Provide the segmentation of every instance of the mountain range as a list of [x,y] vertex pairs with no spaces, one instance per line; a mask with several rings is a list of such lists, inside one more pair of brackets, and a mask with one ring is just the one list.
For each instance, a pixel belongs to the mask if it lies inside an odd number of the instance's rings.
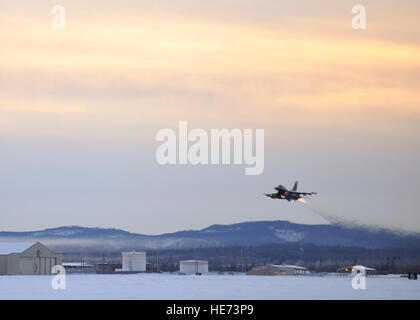
[[358,227],[351,227],[339,225],[309,225],[292,223],[287,221],[255,221],[224,225],[215,225],[199,230],[180,231],[158,235],[150,235],[131,233],[120,229],[89,228],[78,226],[65,226],[37,231],[23,232],[10,232],[4,231],[0,232],[0,241],[34,241],[39,240],[55,247],[85,247],[102,249],[155,249],[159,248],[174,249],[232,246],[252,246],[264,244],[291,244],[353,247],[381,249],[386,248],[411,248],[420,247],[420,234],[397,233],[386,229],[373,229]]

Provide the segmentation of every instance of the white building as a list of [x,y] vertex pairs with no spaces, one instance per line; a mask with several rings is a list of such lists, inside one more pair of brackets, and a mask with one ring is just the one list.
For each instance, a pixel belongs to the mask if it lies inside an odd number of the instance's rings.
[[365,276],[376,275],[376,269],[367,267],[360,265],[356,265],[354,266],[350,266],[342,267],[337,269],[337,274],[341,276],[354,276],[358,274],[364,275]]
[[137,252],[133,251],[131,252],[122,252],[122,270],[120,271],[127,272],[145,272],[146,270],[146,252]]
[[180,261],[180,273],[189,274],[203,274],[208,273],[208,261],[194,260],[183,260],[185,261]]
[[0,242],[0,275],[51,275],[51,268],[55,265],[61,265],[62,259],[61,254],[56,254],[39,242]]

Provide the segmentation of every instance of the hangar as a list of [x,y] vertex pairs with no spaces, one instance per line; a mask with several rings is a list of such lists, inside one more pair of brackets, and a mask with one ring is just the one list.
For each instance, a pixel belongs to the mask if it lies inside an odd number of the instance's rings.
[[48,248],[39,242],[0,242],[0,275],[51,275],[51,268],[55,265],[61,265],[62,261],[62,256],[53,252]]
[[256,266],[254,267],[246,274],[251,275],[296,275],[305,274],[307,273],[307,269],[303,267],[299,266],[291,265],[278,265],[270,264],[272,265]]
[[367,267],[360,265],[357,265],[353,266],[348,266],[337,269],[337,274],[341,276],[351,275],[352,276],[356,276],[354,275],[360,274],[364,276],[371,276],[376,275],[376,269]]
[[180,273],[187,274],[194,274],[199,275],[208,273],[208,261],[196,260],[183,260],[185,261],[180,261]]
[[122,252],[122,270],[120,271],[127,272],[146,272],[146,252],[137,252],[134,251],[130,252]]

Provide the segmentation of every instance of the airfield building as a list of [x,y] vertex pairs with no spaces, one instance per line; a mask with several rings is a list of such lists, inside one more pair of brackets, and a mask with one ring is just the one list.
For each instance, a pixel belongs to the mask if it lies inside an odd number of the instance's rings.
[[95,263],[93,266],[94,269],[96,273],[101,274],[106,274],[115,273],[117,269],[122,269],[122,264],[120,263]]
[[196,260],[183,260],[185,261],[180,261],[180,273],[189,274],[203,274],[208,273],[208,261]]
[[95,271],[92,264],[90,264],[82,262],[64,262],[62,264],[66,271],[66,273],[94,273]]
[[137,252],[134,251],[130,252],[122,252],[122,267],[121,271],[126,272],[146,272],[146,252]]
[[291,265],[278,265],[270,264],[272,265],[256,266],[254,267],[246,274],[251,275],[296,275],[305,274],[307,271],[307,269],[303,267],[299,266]]
[[0,242],[0,275],[50,275],[52,267],[55,265],[61,265],[62,259],[61,254],[54,253],[48,248],[39,242]]
[[337,273],[338,275],[349,276],[354,276],[358,274],[364,275],[365,276],[369,276],[376,275],[376,269],[367,267],[360,265],[356,265],[354,266],[350,266],[344,267],[337,269]]

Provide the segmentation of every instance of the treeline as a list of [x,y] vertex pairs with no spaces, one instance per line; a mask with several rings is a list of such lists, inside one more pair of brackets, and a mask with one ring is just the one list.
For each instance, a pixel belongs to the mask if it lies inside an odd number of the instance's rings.
[[[400,248],[370,249],[353,247],[286,244],[265,244],[267,245],[251,246],[207,247],[188,249],[171,249],[147,250],[147,263],[157,266],[158,270],[166,272],[176,272],[179,268],[179,260],[208,260],[210,271],[232,272],[246,272],[255,265],[274,264],[289,264],[300,265],[316,272],[335,272],[337,268],[359,264],[375,268],[378,273],[405,273],[409,271],[420,271],[420,248]],[[84,251],[80,249],[73,248],[73,250],[66,250],[63,255],[65,261],[97,263],[121,263],[121,250],[110,250]],[[134,248],[127,248],[128,251]]]

